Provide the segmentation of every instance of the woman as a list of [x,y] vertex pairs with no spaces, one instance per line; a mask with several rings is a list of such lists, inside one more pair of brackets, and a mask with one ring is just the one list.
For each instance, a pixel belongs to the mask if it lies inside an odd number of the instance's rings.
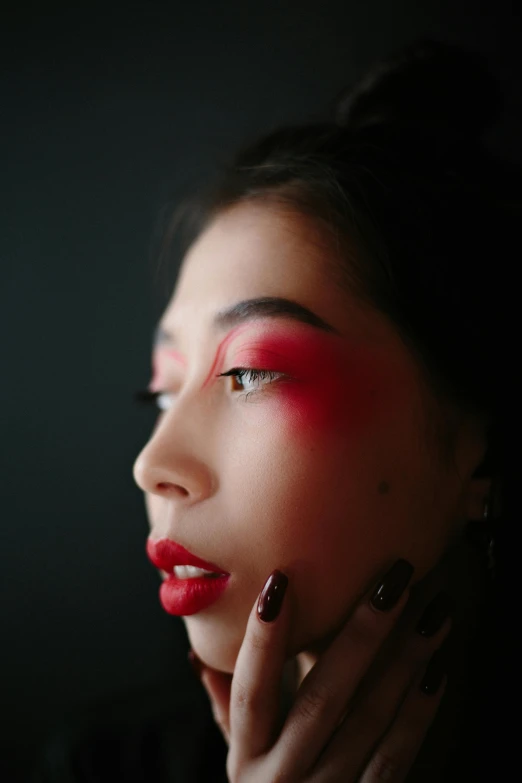
[[165,250],[185,226],[184,255],[177,284],[157,331],[153,354],[154,376],[143,397],[161,408],[155,431],[135,462],[134,477],[145,494],[150,527],[147,552],[163,577],[159,598],[167,612],[184,617],[195,663],[228,746],[227,773],[230,781],[433,781],[468,778],[483,718],[470,722],[486,698],[487,682],[476,688],[475,672],[494,667],[492,603],[493,530],[500,552],[509,480],[506,457],[507,427],[506,385],[497,382],[511,317],[505,274],[516,230],[520,174],[494,158],[478,142],[483,129],[496,118],[500,101],[479,57],[426,40],[379,64],[359,85],[339,99],[335,121],[277,130],[242,151],[216,186],[174,218],[165,235]]

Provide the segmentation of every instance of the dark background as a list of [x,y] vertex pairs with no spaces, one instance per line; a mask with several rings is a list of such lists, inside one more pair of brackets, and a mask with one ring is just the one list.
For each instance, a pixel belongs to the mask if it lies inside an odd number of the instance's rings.
[[147,528],[142,496],[131,479],[132,464],[152,425],[154,413],[137,410],[131,395],[149,381],[149,340],[166,298],[155,278],[150,246],[158,212],[168,199],[176,200],[241,141],[278,123],[307,119],[316,113],[378,57],[423,34],[474,47],[489,55],[511,106],[500,128],[489,135],[492,144],[520,161],[521,105],[517,87],[522,73],[521,25],[516,3],[442,0],[191,1],[61,8],[48,3],[3,11],[0,29],[1,180],[2,184],[0,316],[2,323],[2,520],[0,537],[2,762],[6,781],[23,776],[44,738],[63,717],[131,691],[162,691],[172,705],[197,686],[190,678],[183,625],[163,612],[157,598],[158,578],[143,554]]

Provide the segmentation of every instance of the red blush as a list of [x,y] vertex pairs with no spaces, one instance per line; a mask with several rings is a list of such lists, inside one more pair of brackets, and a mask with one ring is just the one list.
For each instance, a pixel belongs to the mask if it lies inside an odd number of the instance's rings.
[[311,430],[324,429],[353,433],[366,427],[374,414],[379,395],[377,389],[389,386],[385,379],[385,369],[377,356],[372,356],[368,349],[331,335],[311,333],[307,328],[300,328],[292,333],[280,331],[257,337],[234,352],[233,361],[236,366],[270,370],[287,374],[289,380],[276,380],[272,388],[268,388],[267,399],[282,406],[283,414],[292,427],[303,434]]

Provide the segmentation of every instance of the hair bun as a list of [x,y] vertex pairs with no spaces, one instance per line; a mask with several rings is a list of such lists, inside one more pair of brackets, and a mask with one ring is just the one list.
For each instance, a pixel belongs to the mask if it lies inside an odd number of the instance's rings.
[[372,127],[420,132],[457,141],[463,139],[478,139],[486,128],[494,124],[502,112],[503,100],[497,83],[488,67],[487,59],[481,54],[430,39],[422,39],[392,55],[380,60],[351,88],[343,91],[337,100],[335,121],[338,125],[355,131]]

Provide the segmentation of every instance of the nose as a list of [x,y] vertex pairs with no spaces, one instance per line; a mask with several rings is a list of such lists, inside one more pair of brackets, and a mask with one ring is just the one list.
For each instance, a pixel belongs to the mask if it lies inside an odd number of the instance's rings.
[[[204,500],[212,495],[216,486],[216,478],[210,466],[205,460],[202,452],[208,441],[208,429],[203,428],[204,438],[202,442],[187,411],[182,415],[180,410],[171,409],[165,413],[149,440],[138,456],[133,467],[133,476],[136,483],[144,492],[150,493],[188,505]],[[198,442],[202,448],[198,450]]]

